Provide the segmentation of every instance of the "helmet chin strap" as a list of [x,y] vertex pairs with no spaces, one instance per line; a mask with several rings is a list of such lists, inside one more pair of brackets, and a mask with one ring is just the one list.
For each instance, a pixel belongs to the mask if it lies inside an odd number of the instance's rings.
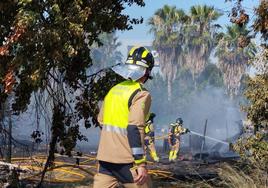
[[151,71],[147,69],[145,74],[144,77],[145,77],[144,84],[149,78],[150,80],[154,78],[150,75]]

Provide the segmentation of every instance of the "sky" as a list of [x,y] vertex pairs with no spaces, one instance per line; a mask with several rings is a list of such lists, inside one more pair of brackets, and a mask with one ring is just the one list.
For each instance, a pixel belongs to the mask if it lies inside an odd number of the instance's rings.
[[[127,52],[127,45],[149,45],[152,43],[153,37],[149,32],[149,27],[147,24],[149,18],[155,13],[157,9],[162,8],[166,4],[171,6],[175,6],[182,9],[186,12],[188,12],[191,6],[196,5],[206,5],[213,6],[223,12],[225,14],[215,23],[217,23],[223,26],[230,24],[228,14],[233,6],[235,2],[225,2],[225,0],[145,0],[145,7],[140,7],[135,5],[130,7],[125,7],[127,8],[123,11],[131,17],[139,18],[143,16],[144,22],[138,25],[134,25],[132,30],[128,31],[118,31],[117,34],[122,45],[119,50],[122,52],[124,57],[126,56]],[[250,17],[250,19],[254,18],[252,14],[253,14],[254,9],[258,4],[260,0],[243,0],[242,5]]]

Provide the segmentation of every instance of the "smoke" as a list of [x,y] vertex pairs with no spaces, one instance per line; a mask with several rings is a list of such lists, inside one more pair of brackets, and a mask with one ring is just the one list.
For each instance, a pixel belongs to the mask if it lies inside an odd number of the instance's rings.
[[228,138],[233,136],[239,132],[239,130],[236,122],[242,119],[242,115],[239,106],[236,102],[227,97],[224,93],[223,89],[207,87],[206,89],[199,93],[195,94],[191,96],[189,101],[191,101],[188,106],[185,110],[185,124],[190,126],[188,127],[195,131],[203,133],[204,129],[205,122],[207,119],[207,131],[208,135],[216,137],[216,138],[224,140]]
[[[203,134],[206,121],[207,123],[206,135],[213,138],[229,142],[234,142],[240,134],[241,132],[242,125],[240,121],[243,119],[243,114],[240,110],[239,105],[237,101],[226,96],[223,88],[217,88],[209,86],[199,92],[194,92],[186,99],[182,99],[178,98],[178,100],[187,100],[183,106],[175,106],[171,103],[172,106],[166,106],[166,109],[155,109],[154,100],[153,101],[152,111],[157,114],[155,121],[156,135],[162,135],[161,129],[165,128],[167,132],[167,125],[175,121],[178,116],[182,117],[184,123],[184,127],[188,128],[193,131]],[[31,113],[26,113],[14,122],[14,129],[13,133],[21,138],[32,140],[30,135],[36,128],[35,115]],[[94,128],[86,129],[81,125],[81,133],[86,136],[89,142],[78,142],[77,146],[79,150],[96,150],[98,144],[100,133],[99,128]],[[200,149],[203,138],[199,136],[188,134],[181,136],[182,147],[191,148],[193,152],[200,152]],[[215,150],[223,152],[229,150],[228,145],[220,144],[214,140],[205,139],[206,150]],[[42,138],[46,144],[49,138],[45,138],[49,129],[46,125],[48,122],[41,118],[40,121],[40,130],[45,133]],[[169,116],[163,115],[166,111],[172,109]],[[157,141],[157,145],[162,145],[162,140]],[[167,104],[167,101],[161,99],[162,103]],[[158,93],[151,93],[154,98]],[[157,106],[161,106],[158,103]]]
[[[243,114],[240,110],[238,102],[230,98],[225,94],[224,89],[212,87],[210,86],[199,92],[195,92],[190,96],[186,105],[182,108],[175,109],[171,116],[175,118],[170,119],[169,123],[173,122],[178,115],[178,111],[184,122],[184,127],[188,128],[193,131],[197,132],[203,135],[204,133],[205,125],[207,120],[206,135],[213,138],[228,142],[234,142],[241,133],[242,126],[241,121],[243,118]],[[198,136],[191,134],[187,134],[182,136],[181,135],[182,147],[191,147],[192,152],[200,152],[201,142],[202,144],[203,137]],[[228,145],[220,144],[218,142],[211,140],[207,139],[205,140],[206,150],[213,150],[215,149],[222,152],[226,151],[229,149]],[[166,128],[166,126],[158,125],[159,128]],[[216,145],[220,146],[215,148]]]

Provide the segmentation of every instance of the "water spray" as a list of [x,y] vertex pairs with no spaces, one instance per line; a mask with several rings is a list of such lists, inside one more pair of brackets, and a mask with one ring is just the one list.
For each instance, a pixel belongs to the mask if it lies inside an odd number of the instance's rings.
[[230,143],[224,141],[214,138],[207,136],[205,136],[201,134],[194,131],[190,131],[191,134],[192,132],[192,134],[207,138],[208,139],[218,142],[222,143],[223,144],[230,145]]

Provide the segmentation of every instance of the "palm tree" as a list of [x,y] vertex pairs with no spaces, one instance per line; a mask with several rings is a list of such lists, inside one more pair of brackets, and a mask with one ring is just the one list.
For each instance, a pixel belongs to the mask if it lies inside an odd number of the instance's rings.
[[[232,25],[227,27],[227,32],[223,36],[219,42],[218,46],[217,46],[215,55],[218,57],[218,66],[221,70],[223,74],[224,79],[224,83],[227,89],[228,93],[231,97],[238,94],[242,76],[246,72],[246,68],[249,66],[248,61],[253,58],[256,52],[255,45],[246,37],[249,32],[246,28],[246,26],[240,27],[236,25]],[[246,41],[247,44],[246,47],[241,47],[241,42]]]
[[112,33],[104,33],[100,36],[100,40],[102,44],[99,45],[95,44],[92,48],[92,54],[93,62],[95,66],[98,70],[101,69],[102,69],[108,66],[114,65],[118,63],[122,62],[122,55],[120,51],[118,51],[118,47],[122,45],[120,44],[122,43],[118,42],[118,37],[116,37],[114,32]]
[[212,24],[222,15],[212,7],[204,5],[203,6],[197,5],[199,6],[192,6],[190,10],[190,16],[189,14],[190,19],[187,26],[185,28],[185,66],[191,71],[192,75],[194,81],[196,81],[197,76],[204,70],[209,61],[208,61],[212,51],[216,45],[217,30],[220,26],[217,24]]
[[183,61],[182,51],[183,31],[184,24],[188,18],[184,11],[180,9],[176,9],[176,6],[171,6],[165,5],[164,7],[157,10],[154,15],[150,18],[148,24],[151,26],[150,33],[151,31],[154,35],[153,47],[159,52],[160,69],[162,73],[165,80],[167,80],[168,86],[168,100],[171,100],[172,87],[172,83],[176,77],[177,70],[179,65],[178,63]]

